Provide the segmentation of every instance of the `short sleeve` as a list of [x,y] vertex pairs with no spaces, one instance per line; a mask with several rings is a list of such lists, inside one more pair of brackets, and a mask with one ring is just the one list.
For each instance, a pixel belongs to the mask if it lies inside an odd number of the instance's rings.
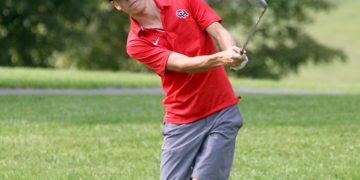
[[172,51],[171,51],[167,49],[155,46],[153,46],[147,42],[139,40],[138,40],[128,43],[127,48],[127,52],[129,56],[138,61],[144,64],[151,69],[160,76],[162,77],[165,75],[166,65],[168,59]]
[[202,30],[204,30],[210,25],[215,22],[221,22],[221,18],[216,13],[204,0],[188,0],[188,2],[190,6],[191,13],[193,17],[197,22],[200,26]]

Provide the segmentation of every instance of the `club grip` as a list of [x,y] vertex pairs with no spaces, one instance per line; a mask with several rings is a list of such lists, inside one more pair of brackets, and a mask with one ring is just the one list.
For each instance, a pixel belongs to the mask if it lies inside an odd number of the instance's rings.
[[245,53],[245,49],[242,48],[240,52],[240,55],[243,55]]

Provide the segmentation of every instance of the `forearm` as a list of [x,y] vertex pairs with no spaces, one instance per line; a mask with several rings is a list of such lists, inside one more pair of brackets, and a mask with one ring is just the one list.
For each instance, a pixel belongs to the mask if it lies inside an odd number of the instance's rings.
[[184,56],[177,53],[172,53],[174,54],[171,54],[167,63],[167,70],[170,70],[180,72],[193,73],[204,72],[219,66],[226,64],[227,59],[217,54],[201,56],[191,57]]
[[215,38],[217,41],[221,49],[221,50],[225,50],[230,48],[234,46],[236,46],[236,42],[234,38],[227,30],[223,29],[224,30],[219,31],[217,36],[215,36]]
[[216,22],[212,24],[205,30],[212,36],[213,36],[218,43],[221,49],[222,50],[226,50],[234,46],[236,46],[236,42],[235,39],[220,23]]

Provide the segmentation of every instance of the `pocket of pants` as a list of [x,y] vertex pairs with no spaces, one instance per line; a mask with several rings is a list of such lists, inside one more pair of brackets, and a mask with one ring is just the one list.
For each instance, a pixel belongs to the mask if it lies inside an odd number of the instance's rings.
[[164,123],[162,130],[163,136],[168,136],[180,134],[185,132],[186,128],[189,125],[187,124],[176,124]]
[[166,128],[165,130],[166,126],[165,128],[166,124],[165,122],[164,122],[161,129],[163,137],[164,136],[166,135]]
[[175,130],[177,125],[175,124],[164,123],[163,128],[162,126],[162,130],[163,136],[165,136],[169,135],[169,132],[174,131],[174,128]]

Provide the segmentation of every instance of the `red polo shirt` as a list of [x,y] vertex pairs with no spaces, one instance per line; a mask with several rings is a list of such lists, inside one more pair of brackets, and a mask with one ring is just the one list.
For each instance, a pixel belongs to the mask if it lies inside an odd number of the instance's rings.
[[202,0],[154,0],[160,10],[163,25],[163,29],[143,29],[137,22],[131,18],[131,29],[128,36],[127,45],[127,53],[133,58],[139,61],[149,67],[161,77],[163,89],[165,93],[165,98],[162,102],[166,112],[164,119],[165,122],[177,124],[182,124],[192,122],[200,119],[236,103],[238,100],[235,95],[223,66],[215,68],[206,72],[192,74],[166,70],[166,63],[170,54],[174,52],[180,53],[190,57],[213,54],[217,52],[216,47],[211,37],[205,30],[212,23],[221,21],[221,18]]

